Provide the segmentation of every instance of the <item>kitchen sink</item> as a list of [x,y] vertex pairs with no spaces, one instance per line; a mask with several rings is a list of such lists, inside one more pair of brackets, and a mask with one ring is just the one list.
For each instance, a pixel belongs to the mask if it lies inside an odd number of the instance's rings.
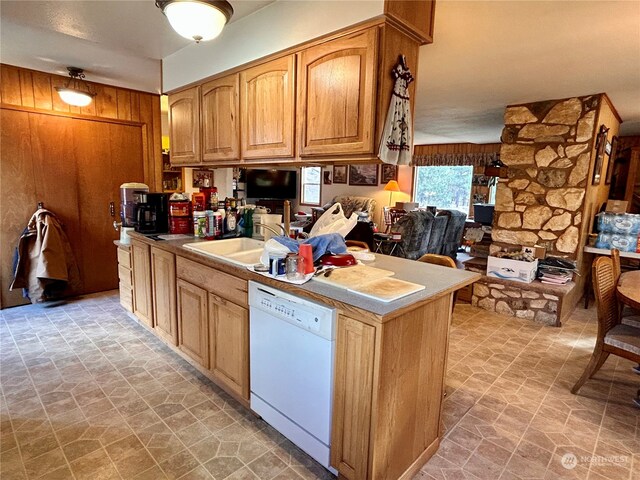
[[217,240],[185,244],[182,246],[192,251],[243,266],[250,266],[259,263],[265,242],[260,240],[244,237],[240,237],[223,240]]

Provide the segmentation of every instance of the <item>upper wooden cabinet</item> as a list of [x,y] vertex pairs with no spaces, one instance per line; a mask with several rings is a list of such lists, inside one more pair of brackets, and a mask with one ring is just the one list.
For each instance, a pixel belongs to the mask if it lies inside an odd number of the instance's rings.
[[373,152],[375,131],[375,100],[376,88],[378,29],[374,27],[358,33],[317,45],[302,51],[299,55],[298,63],[297,126],[300,156],[321,155],[342,155],[365,154]]
[[240,72],[242,120],[241,118],[242,157],[247,159],[283,157],[294,157],[294,152],[295,64],[295,55],[288,55]]
[[239,115],[239,74],[234,74],[213,80],[202,85],[201,90],[202,122],[202,162],[213,162],[223,160],[238,160],[240,156],[240,135],[238,119]]
[[170,132],[171,164],[193,164],[201,162],[200,131],[200,87],[198,86],[170,95],[168,102]]

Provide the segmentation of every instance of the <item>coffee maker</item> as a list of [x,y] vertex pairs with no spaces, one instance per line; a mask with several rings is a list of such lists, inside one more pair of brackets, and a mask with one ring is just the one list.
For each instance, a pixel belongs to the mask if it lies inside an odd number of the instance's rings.
[[168,233],[168,216],[169,210],[168,203],[169,195],[165,193],[160,193],[140,192],[140,202],[136,204],[136,220],[135,231],[140,233],[149,234]]
[[136,206],[140,201],[140,194],[149,192],[149,188],[146,184],[134,182],[123,183],[120,187],[120,212],[121,224],[114,222],[114,226],[117,230],[120,226],[120,242],[127,244],[129,243],[129,238],[128,233],[134,230],[136,223]]

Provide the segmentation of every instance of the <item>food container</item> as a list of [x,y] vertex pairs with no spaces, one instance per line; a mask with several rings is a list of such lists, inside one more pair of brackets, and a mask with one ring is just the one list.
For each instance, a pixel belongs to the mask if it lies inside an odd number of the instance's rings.
[[205,238],[207,234],[207,217],[205,211],[193,211],[193,233],[195,237]]
[[191,230],[192,222],[189,217],[180,217],[182,216],[174,217],[173,216],[169,218],[169,228],[171,234],[189,234]]
[[186,201],[169,201],[169,215],[172,217],[186,217],[190,216],[190,202]]

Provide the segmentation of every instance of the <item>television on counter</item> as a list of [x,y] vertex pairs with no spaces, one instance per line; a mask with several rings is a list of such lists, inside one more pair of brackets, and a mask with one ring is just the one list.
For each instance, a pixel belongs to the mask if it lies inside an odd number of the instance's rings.
[[494,204],[474,204],[474,221],[483,225],[491,226],[493,222],[494,212]]
[[246,169],[246,180],[245,193],[247,198],[258,199],[295,199],[297,195],[297,170],[258,169]]

